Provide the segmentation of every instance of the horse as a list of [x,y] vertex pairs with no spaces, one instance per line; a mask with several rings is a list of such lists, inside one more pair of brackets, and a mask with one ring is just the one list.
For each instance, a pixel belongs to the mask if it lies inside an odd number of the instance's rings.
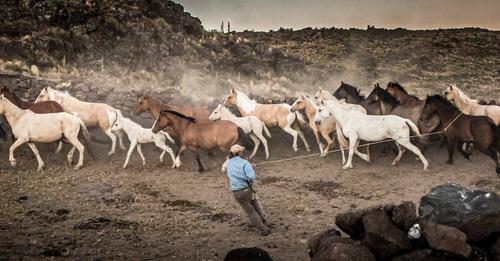
[[223,152],[227,153],[232,145],[236,144],[237,141],[245,136],[244,131],[232,122],[223,120],[215,121],[196,121],[194,118],[173,110],[161,110],[160,114],[153,124],[152,132],[156,133],[168,126],[172,127],[179,135],[179,139],[180,147],[175,162],[175,167],[180,168],[181,164],[180,158],[185,150],[188,149],[192,151],[198,164],[198,172],[203,172],[204,168],[199,157],[198,148],[209,150],[218,148]]
[[424,166],[424,172],[428,167],[428,162],[417,147],[410,142],[410,129],[417,134],[417,136],[421,137],[419,130],[415,124],[410,120],[394,115],[368,115],[358,111],[344,108],[340,104],[332,102],[321,102],[315,121],[318,123],[323,119],[330,115],[334,116],[338,124],[340,125],[344,135],[349,139],[349,156],[347,162],[343,167],[343,169],[353,168],[352,163],[352,158],[360,140],[364,140],[369,142],[382,140],[390,138],[394,140],[398,148],[398,155],[391,165],[397,165],[403,154],[406,148],[415,153],[420,159]]
[[380,115],[382,114],[380,106],[375,102],[367,100],[367,98],[360,94],[360,89],[357,88],[349,84],[345,83],[341,80],[341,84],[337,90],[332,94],[338,99],[344,99],[348,103],[361,105],[366,110],[368,115]]
[[[58,102],[52,101],[45,101],[37,103],[33,103],[24,101],[20,98],[13,92],[9,90],[5,85],[0,91],[0,95],[2,95],[14,104],[23,110],[28,109],[36,113],[51,113],[62,112],[64,111],[62,107]],[[56,154],[59,153],[62,148],[62,142],[60,142],[55,152]]]
[[440,95],[434,95],[426,97],[426,105],[422,114],[424,119],[435,113],[438,114],[445,128],[443,131],[446,137],[448,148],[448,157],[447,164],[453,164],[453,149],[457,142],[472,143],[482,152],[492,158],[496,164],[496,173],[500,176],[500,167],[498,159],[498,154],[500,151],[500,129],[488,116],[473,116],[464,114],[453,104],[444,97]]
[[96,103],[81,101],[67,93],[53,89],[50,87],[44,87],[35,101],[35,103],[46,101],[55,101],[61,104],[65,112],[68,112],[77,115],[85,124],[87,128],[99,126],[112,141],[111,149],[108,153],[109,156],[115,153],[116,141],[118,136],[119,145],[122,150],[126,149],[123,143],[123,134],[121,131],[117,132],[113,132],[111,128],[118,116],[118,111],[111,106],[103,103]]
[[123,169],[127,167],[131,154],[137,145],[137,150],[142,160],[143,165],[145,165],[145,158],[142,152],[141,148],[141,144],[149,143],[153,143],[159,148],[163,150],[160,156],[160,162],[163,162],[163,159],[165,152],[168,152],[171,157],[173,163],[171,168],[175,168],[175,157],[174,153],[172,149],[166,145],[166,140],[168,140],[172,143],[176,142],[170,137],[168,133],[161,131],[157,133],[153,133],[151,128],[144,128],[130,119],[123,116],[120,113],[111,130],[118,131],[123,130],[127,134],[130,144],[124,164]]
[[160,115],[161,110],[174,110],[179,112],[187,116],[192,117],[197,121],[208,120],[209,115],[210,115],[209,111],[204,108],[200,107],[181,107],[171,104],[164,104],[159,100],[153,97],[145,95],[138,99],[137,103],[132,109],[133,114],[137,115],[148,110],[155,119]]
[[421,100],[416,96],[414,95],[409,94],[398,82],[389,82],[386,87],[385,90],[386,91],[396,99],[400,104],[409,105],[416,102],[416,103],[420,103]]
[[264,147],[266,155],[267,160],[269,156],[268,144],[266,139],[263,134],[263,130],[267,137],[271,138],[269,131],[265,125],[260,119],[255,116],[238,117],[233,114],[230,110],[220,104],[218,105],[211,114],[208,119],[213,121],[221,119],[230,121],[234,123],[239,127],[251,138],[255,145],[251,155],[250,154],[250,159],[254,157],[261,142]]
[[85,146],[89,147],[89,153],[94,159],[95,157],[90,148],[90,136],[82,120],[78,117],[65,112],[61,112],[48,114],[39,114],[35,113],[30,110],[25,110],[21,109],[11,102],[4,96],[0,94],[0,114],[4,115],[11,126],[13,134],[17,137],[16,141],[10,146],[9,153],[9,160],[12,167],[16,166],[16,160],[14,157],[14,150],[26,142],[35,155],[38,162],[37,172],[44,168],[44,163],[34,142],[50,143],[64,139],[74,146],[69,152],[67,156],[68,161],[71,165],[75,149],[79,150],[79,160],[74,169],[79,169],[83,164],[84,150],[84,146],[77,137],[82,136]]
[[291,105],[285,103],[275,104],[261,104],[251,99],[243,92],[232,88],[229,95],[224,99],[223,106],[228,107],[237,106],[242,116],[256,116],[268,127],[278,126],[283,130],[293,136],[293,140],[292,147],[294,151],[298,151],[297,142],[297,136],[300,137],[307,151],[310,151],[310,148],[303,133],[299,127],[297,121],[304,124],[305,122],[302,115],[298,112],[290,112]]
[[459,110],[465,114],[469,115],[478,116],[486,116],[491,118],[498,127],[500,123],[500,106],[494,105],[480,105],[477,100],[470,99],[467,95],[462,92],[456,85],[451,85],[443,91],[443,94],[446,99],[455,103]]

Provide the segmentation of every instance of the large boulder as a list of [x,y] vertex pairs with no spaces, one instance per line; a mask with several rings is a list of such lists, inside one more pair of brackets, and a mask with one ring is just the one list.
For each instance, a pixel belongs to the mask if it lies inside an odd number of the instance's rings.
[[346,233],[353,239],[357,240],[361,240],[365,234],[364,231],[363,224],[362,220],[363,216],[372,211],[382,209],[383,211],[390,212],[394,209],[395,205],[378,205],[367,208],[354,210],[338,214],[336,217],[335,223],[339,229]]
[[490,254],[493,261],[500,261],[500,236],[496,241],[490,248]]
[[440,224],[455,227],[465,233],[469,242],[475,242],[483,240],[500,233],[500,199],[498,195],[492,192],[480,191],[471,191],[455,184],[448,183],[444,185],[433,188],[430,193],[421,198],[419,210],[420,217],[429,221]]
[[416,249],[416,250],[397,256],[392,259],[392,261],[426,261],[432,256],[432,252],[434,252],[430,249]]
[[423,235],[432,249],[434,249],[447,252],[467,258],[471,255],[472,247],[466,243],[467,238],[465,234],[456,228],[433,223],[429,223],[424,225],[423,231]]
[[367,247],[362,242],[347,238],[342,238],[339,232],[334,229],[330,229],[313,236],[308,243],[310,250],[310,256],[312,261],[348,261],[352,260],[361,261],[375,261],[375,257]]
[[230,250],[226,255],[224,259],[224,261],[271,261],[273,260],[269,254],[264,250],[260,248],[254,247],[252,248],[239,248]]
[[378,209],[370,212],[363,216],[362,221],[365,231],[365,235],[363,241],[372,251],[378,259],[386,260],[411,249],[411,243],[405,232],[401,231],[396,225],[394,225],[391,219],[383,209]]
[[416,206],[414,202],[406,201],[404,201],[393,209],[391,214],[391,218],[395,225],[399,227],[401,229],[406,232],[407,231],[416,223],[417,223],[417,210]]

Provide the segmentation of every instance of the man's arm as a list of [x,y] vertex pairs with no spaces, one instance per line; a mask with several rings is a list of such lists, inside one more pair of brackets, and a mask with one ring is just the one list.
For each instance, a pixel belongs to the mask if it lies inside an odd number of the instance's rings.
[[256,179],[256,175],[254,170],[250,163],[251,162],[246,161],[243,167],[244,172],[249,181],[254,181]]

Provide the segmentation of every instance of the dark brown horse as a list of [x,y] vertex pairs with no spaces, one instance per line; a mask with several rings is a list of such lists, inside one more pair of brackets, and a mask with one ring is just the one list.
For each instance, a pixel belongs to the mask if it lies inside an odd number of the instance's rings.
[[44,101],[36,103],[27,102],[19,98],[15,93],[10,91],[5,85],[0,91],[0,95],[3,95],[10,101],[18,107],[24,110],[28,109],[36,113],[49,113],[62,112],[64,111],[62,107],[58,102],[52,101]]
[[482,152],[489,156],[495,161],[497,174],[500,176],[500,167],[498,159],[498,152],[500,152],[500,128],[494,124],[490,118],[485,116],[472,116],[461,113],[458,108],[441,95],[427,96],[426,104],[421,116],[424,121],[435,113],[438,114],[444,127],[443,131],[446,137],[448,148],[448,158],[447,163],[452,165],[454,148],[459,142],[468,143],[472,143]]
[[332,94],[338,99],[344,99],[348,103],[358,104],[362,106],[366,110],[368,115],[381,115],[382,113],[380,106],[377,102],[369,100],[360,94],[360,90],[353,86],[342,81],[340,87]]
[[180,157],[182,156],[184,150],[188,149],[192,151],[198,163],[198,171],[203,173],[204,169],[198,151],[199,148],[209,150],[218,148],[223,152],[228,152],[230,147],[238,142],[240,139],[245,137],[244,131],[232,122],[223,120],[217,121],[198,121],[194,118],[173,110],[161,110],[159,116],[156,120],[153,126],[152,130],[155,134],[168,126],[172,127],[179,135],[179,144],[180,146],[175,163],[175,167],[181,167]]
[[190,117],[193,117],[195,120],[200,121],[208,120],[210,113],[207,109],[199,107],[181,107],[171,104],[164,104],[159,100],[153,97],[145,95],[139,98],[137,104],[133,107],[132,112],[136,115],[145,111],[149,111],[156,120],[160,114],[161,110],[174,110],[183,114]]

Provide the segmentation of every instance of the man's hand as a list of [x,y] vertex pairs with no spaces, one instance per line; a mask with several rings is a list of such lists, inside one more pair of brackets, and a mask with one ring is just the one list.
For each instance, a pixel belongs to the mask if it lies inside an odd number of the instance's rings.
[[256,164],[257,163],[252,162],[251,163],[252,168],[254,168],[255,170]]

